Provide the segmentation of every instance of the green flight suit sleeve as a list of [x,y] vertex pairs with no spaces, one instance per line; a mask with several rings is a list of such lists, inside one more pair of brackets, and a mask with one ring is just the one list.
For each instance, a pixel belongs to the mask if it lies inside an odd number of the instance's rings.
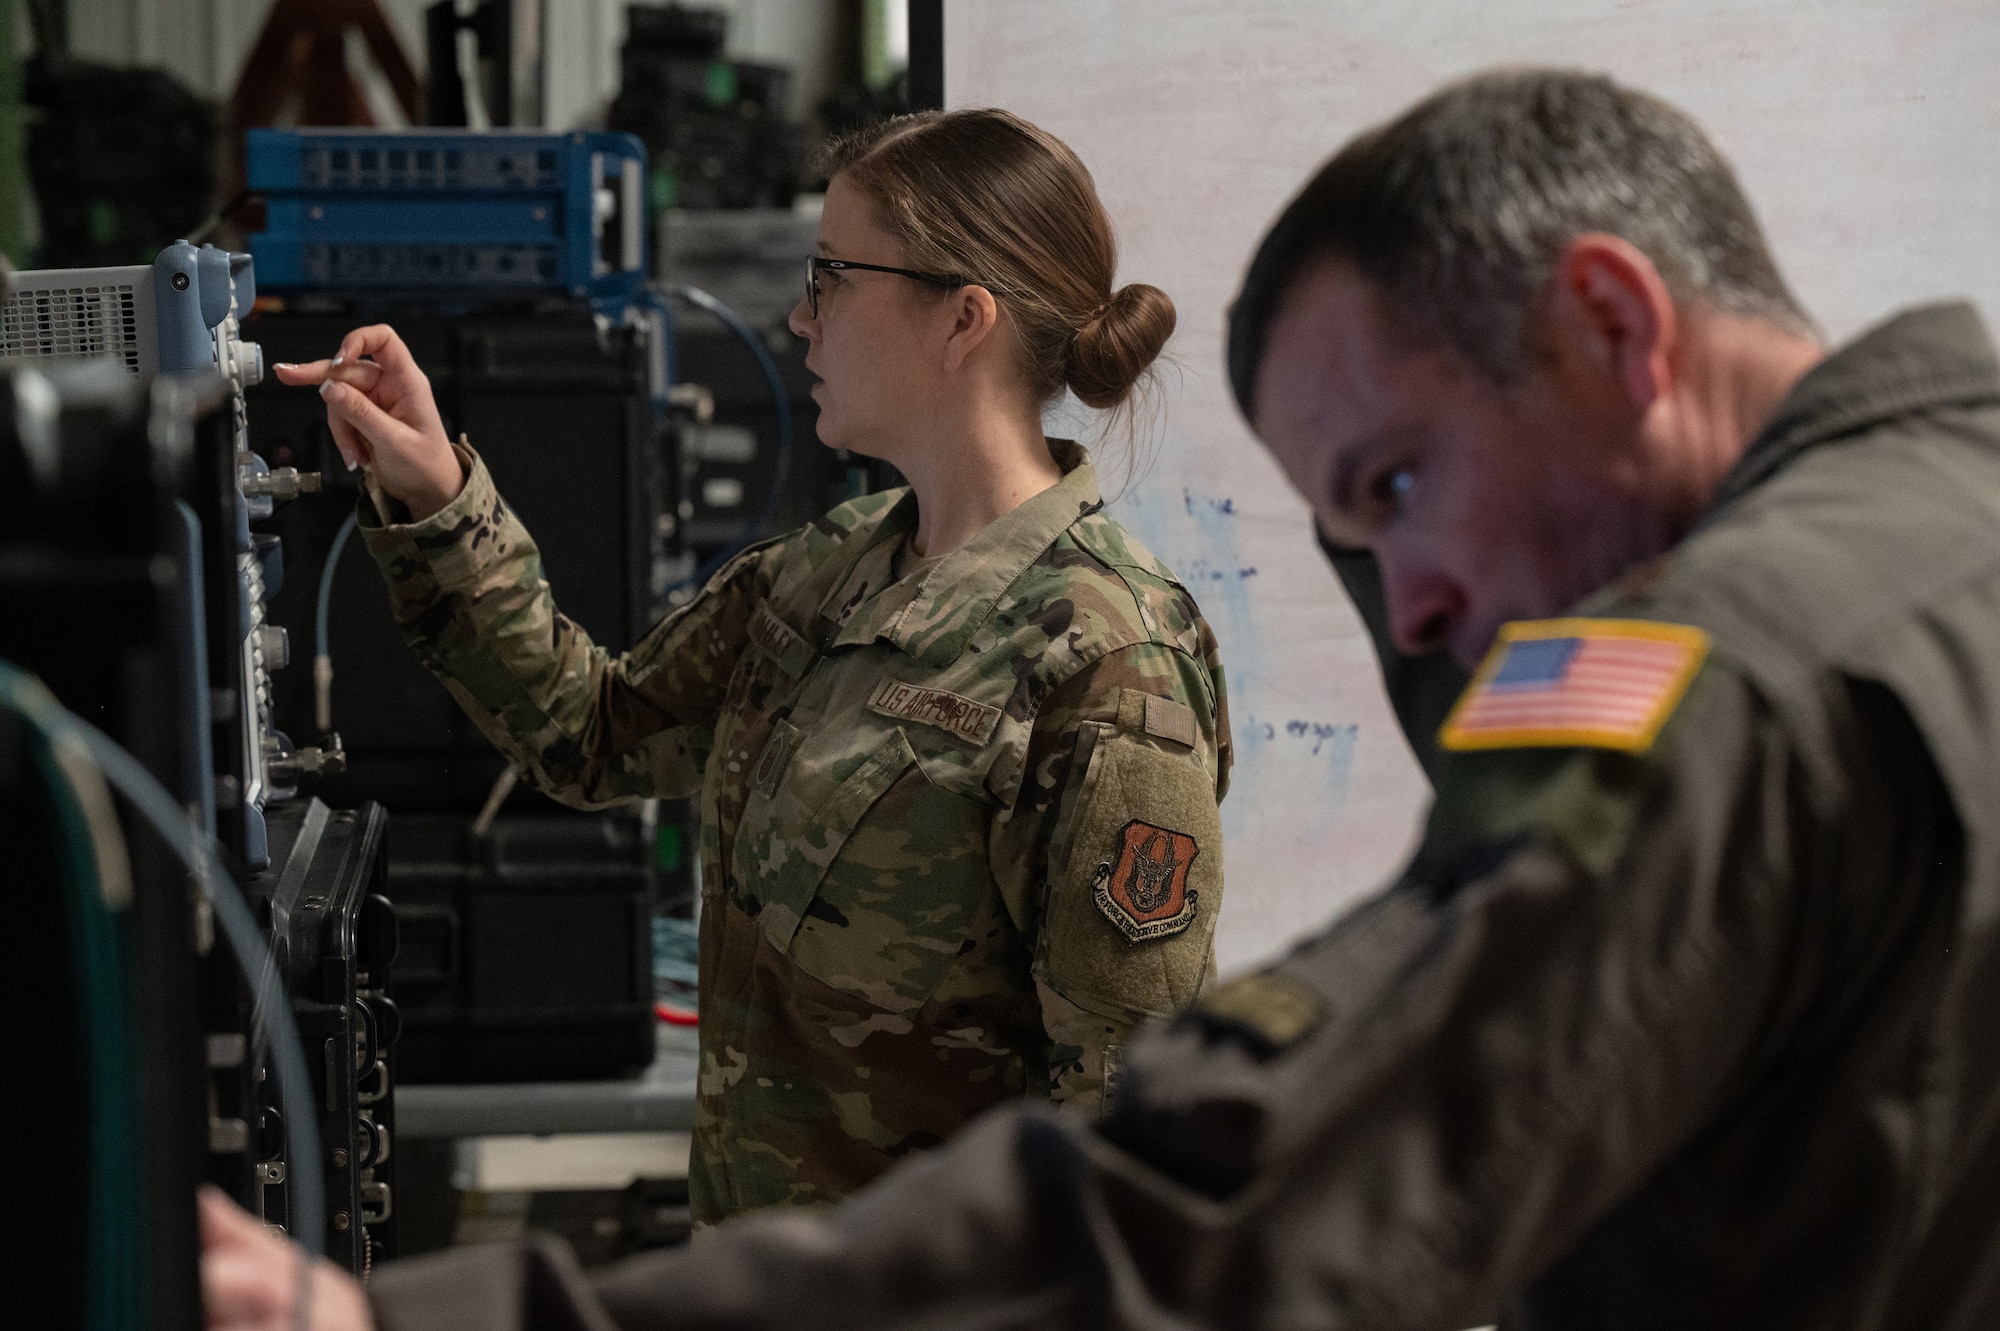
[[[1450,1331],[1489,1321],[1718,1110],[1754,1088],[1820,1024],[1847,1019],[1823,998],[1904,938],[1922,902],[1888,900],[1840,870],[1905,833],[1919,800],[1937,797],[1919,744],[1899,754],[1856,731],[1808,746],[1744,678],[1711,659],[1649,753],[1529,748],[1457,756],[1449,766],[1419,857],[1396,885],[1272,968],[1230,982],[1133,1042],[1111,1113],[1094,1128],[1031,1103],[995,1111],[826,1217],[751,1217],[697,1240],[690,1253],[641,1258],[604,1274],[578,1304],[628,1330],[819,1327],[1388,1327]],[[389,1268],[374,1297],[392,1304],[398,1284],[450,1285],[454,1258],[421,1275]],[[532,1329],[585,1324],[545,1314],[519,1323]]]
[[[1034,980],[1044,1030],[1051,1099],[1095,1113],[1115,1080],[1122,1050],[1140,1023],[1190,1004],[1214,973],[1212,934],[1221,903],[1223,854],[1218,803],[1229,763],[1219,666],[1174,648],[1142,642],[1105,655],[1062,683],[1041,706],[1034,723],[1021,796],[992,829],[990,864],[1009,899],[1034,902]],[[1123,889],[1138,870],[1138,894]]]
[[463,442],[456,447],[468,475],[461,493],[448,507],[420,522],[389,522],[391,502],[360,500],[361,531],[388,584],[393,614],[407,641],[486,736],[552,798],[588,809],[631,798],[686,796],[700,789],[709,737],[757,599],[768,591],[775,542],[752,548],[722,567],[695,599],[653,629],[627,654],[614,658],[555,607],[534,541],[498,493],[482,460]]

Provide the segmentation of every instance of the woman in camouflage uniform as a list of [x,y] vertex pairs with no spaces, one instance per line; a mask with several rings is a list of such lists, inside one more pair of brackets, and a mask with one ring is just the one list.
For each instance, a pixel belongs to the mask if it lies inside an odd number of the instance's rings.
[[1123,407],[1174,326],[1172,302],[1153,286],[1113,287],[1115,245],[1088,172],[1062,143],[1009,114],[981,111],[909,116],[834,144],[820,242],[791,328],[809,341],[822,441],[894,463],[912,486],[851,501],[803,529],[744,551],[627,655],[612,659],[553,606],[535,548],[468,443],[448,444],[423,376],[389,328],[357,329],[333,361],[279,369],[286,383],[320,385],[343,456],[372,468],[361,524],[409,641],[486,733],[552,797],[581,807],[700,791],[703,802],[699,1099],[690,1176],[696,1219],[710,1222],[758,1205],[832,1202],[1002,1099],[1035,1094],[1095,1110],[1135,1024],[1189,1003],[1208,980],[1223,876],[1218,812],[1230,756],[1221,666],[1210,630],[1173,574],[1105,514],[1086,451],[1042,434],[1042,409],[1067,387],[1093,408]]

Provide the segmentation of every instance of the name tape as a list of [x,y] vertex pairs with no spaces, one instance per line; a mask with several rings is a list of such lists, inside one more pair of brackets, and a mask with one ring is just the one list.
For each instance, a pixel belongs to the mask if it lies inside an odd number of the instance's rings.
[[925,688],[893,680],[882,680],[869,699],[869,707],[880,714],[936,727],[971,742],[983,744],[991,735],[1000,718],[1000,710],[943,690]]

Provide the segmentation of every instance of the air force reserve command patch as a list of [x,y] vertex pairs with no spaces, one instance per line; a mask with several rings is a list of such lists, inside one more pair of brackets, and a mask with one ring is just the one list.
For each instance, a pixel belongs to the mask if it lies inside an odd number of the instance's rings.
[[1639,753],[1649,748],[1691,684],[1709,649],[1708,635],[1690,626],[1639,620],[1568,618],[1508,623],[1440,731],[1440,745],[1448,751],[1526,747],[1599,747]]
[[1098,865],[1093,882],[1093,897],[1101,912],[1132,942],[1171,936],[1188,928],[1195,920],[1198,892],[1187,885],[1189,871],[1200,849],[1195,837],[1136,819],[1124,824],[1114,844],[1113,858]]

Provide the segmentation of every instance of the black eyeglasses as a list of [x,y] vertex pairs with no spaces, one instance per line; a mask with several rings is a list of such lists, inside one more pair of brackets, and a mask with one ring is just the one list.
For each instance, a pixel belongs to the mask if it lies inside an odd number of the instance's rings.
[[818,317],[820,292],[819,283],[819,270],[861,270],[887,273],[902,276],[952,290],[969,284],[969,279],[957,274],[936,274],[901,268],[809,255],[806,259],[806,286],[808,306],[813,319]]

